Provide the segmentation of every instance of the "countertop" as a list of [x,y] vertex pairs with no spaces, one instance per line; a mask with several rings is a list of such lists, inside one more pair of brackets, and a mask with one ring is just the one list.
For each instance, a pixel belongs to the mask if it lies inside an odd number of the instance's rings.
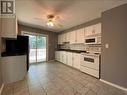
[[84,50],[85,51],[80,50],[76,50],[64,49],[60,49],[56,51],[62,51],[71,52],[78,53],[87,54],[91,55],[89,54],[101,55],[101,53],[91,53]]
[[60,49],[56,51],[64,51],[77,53],[86,53],[86,51],[79,50],[75,50],[65,49]]
[[26,55],[28,53],[11,53],[3,52],[2,54],[1,52],[1,57],[2,57],[15,56]]

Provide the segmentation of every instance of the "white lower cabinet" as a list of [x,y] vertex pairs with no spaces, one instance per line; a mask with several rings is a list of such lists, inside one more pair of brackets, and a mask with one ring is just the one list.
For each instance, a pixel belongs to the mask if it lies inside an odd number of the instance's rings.
[[27,70],[26,66],[27,68],[26,59],[26,55],[21,55],[17,56],[12,56],[2,57],[1,59],[2,73],[3,82],[6,84],[8,83],[12,83],[20,80],[23,80],[25,76],[27,74]]
[[66,55],[67,57],[67,53],[68,52],[64,51],[62,53],[63,58],[62,63],[67,64],[66,57],[67,59]]
[[74,53],[68,52],[67,53],[67,65],[72,66],[73,64],[73,57],[72,54]]
[[57,51],[56,50],[55,55],[56,60],[67,65],[77,69],[83,72],[93,76],[97,78],[99,78],[99,56],[97,56],[97,54],[95,59],[95,55],[90,57],[91,56],[86,56],[85,54],[86,59],[87,57],[87,60],[89,59],[88,58],[93,59],[94,59],[94,62],[93,63],[88,61],[88,62],[86,61],[84,61],[85,59],[84,60],[84,55],[80,54],[82,53],[73,53],[75,52],[71,53],[73,52],[63,51]]
[[77,53],[73,53],[73,67],[77,69],[80,69],[80,58],[81,54]]
[[55,54],[55,60],[56,60],[65,64],[67,63],[66,60],[67,60],[66,57],[67,55],[65,51],[56,51]]
[[59,52],[60,58],[60,62],[63,62],[63,55],[62,51]]
[[77,53],[68,52],[64,51],[56,51],[55,53],[55,57],[57,61],[61,61],[60,62],[68,65],[73,67],[77,69],[80,69],[80,58],[81,54]]
[[60,53],[61,52],[57,51],[55,53],[55,60],[60,61]]

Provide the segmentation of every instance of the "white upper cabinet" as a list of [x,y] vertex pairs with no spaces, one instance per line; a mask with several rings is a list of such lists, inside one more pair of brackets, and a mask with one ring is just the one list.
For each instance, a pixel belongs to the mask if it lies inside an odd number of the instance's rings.
[[59,34],[58,37],[58,44],[62,44],[69,41],[68,36],[69,36],[68,33],[63,33],[65,34]]
[[84,28],[82,28],[71,32],[70,39],[70,44],[75,44],[84,43],[84,35],[85,37],[84,32]]
[[96,24],[94,25],[95,33],[96,34],[101,34],[101,23]]
[[62,44],[62,40],[61,35],[58,35],[58,44]]
[[70,42],[70,32],[67,32],[66,35],[66,42]]
[[93,25],[91,26],[85,27],[85,36],[88,36],[93,35],[93,29],[94,31]]
[[97,23],[99,24],[92,25],[84,28],[79,29],[69,32],[58,35],[58,44],[62,44],[66,42],[69,42],[71,44],[79,44],[84,43],[84,38],[90,36],[100,35],[101,33],[101,23]]
[[76,31],[72,31],[71,33],[70,31],[70,44],[75,44],[76,42]]
[[7,38],[17,38],[17,31],[18,33],[17,28],[17,19],[15,18],[2,18],[2,29],[1,36]]
[[80,29],[79,28],[76,32],[76,43],[84,43],[84,36],[85,36],[84,32],[84,28]]
[[86,27],[85,28],[85,37],[89,36],[98,35],[101,33],[101,23],[100,23]]
[[62,42],[66,42],[66,33],[62,34],[63,38]]
[[62,44],[66,42],[69,42],[71,44],[75,44],[84,43],[84,36],[85,36],[84,32],[84,28],[83,28],[73,31],[62,34],[58,35],[58,44]]

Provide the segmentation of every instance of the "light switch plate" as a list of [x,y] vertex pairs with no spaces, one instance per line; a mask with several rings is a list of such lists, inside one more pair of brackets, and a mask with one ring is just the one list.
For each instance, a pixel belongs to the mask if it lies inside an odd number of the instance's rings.
[[109,48],[109,44],[107,42],[105,45],[105,48]]

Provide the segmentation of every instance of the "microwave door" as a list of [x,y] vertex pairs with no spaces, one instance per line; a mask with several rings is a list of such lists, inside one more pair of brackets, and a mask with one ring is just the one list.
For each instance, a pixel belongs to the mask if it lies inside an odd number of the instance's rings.
[[85,43],[95,43],[95,38],[90,38],[92,39],[87,39],[86,38]]

